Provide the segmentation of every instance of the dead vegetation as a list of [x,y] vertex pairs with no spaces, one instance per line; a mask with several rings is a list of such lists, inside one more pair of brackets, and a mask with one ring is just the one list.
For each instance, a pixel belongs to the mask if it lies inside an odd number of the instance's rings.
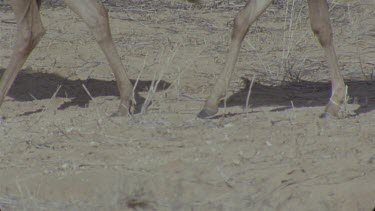
[[[19,76],[0,112],[0,202],[0,210],[271,210],[346,210],[373,207],[375,170],[374,164],[375,136],[373,128],[375,91],[373,79],[374,62],[373,9],[362,1],[332,1],[330,5],[340,66],[347,81],[351,100],[348,108],[354,115],[342,120],[323,120],[318,118],[329,95],[329,76],[321,50],[308,26],[305,1],[276,1],[250,31],[242,47],[234,81],[230,87],[225,112],[212,120],[200,120],[195,117],[224,63],[233,17],[245,1],[201,1],[197,6],[185,1],[168,0],[152,1],[118,1],[103,1],[109,10],[114,38],[132,82],[136,85],[135,93],[139,112],[128,118],[111,117],[118,102],[115,82],[102,54],[84,24],[56,1],[46,1],[42,16],[48,32]],[[0,32],[0,69],[2,73],[8,61],[15,31],[13,17],[1,1]]]

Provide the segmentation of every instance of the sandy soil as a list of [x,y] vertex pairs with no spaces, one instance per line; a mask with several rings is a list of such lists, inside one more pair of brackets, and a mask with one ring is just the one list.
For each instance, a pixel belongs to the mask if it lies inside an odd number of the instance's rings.
[[[335,31],[335,42],[341,68],[348,84],[349,102],[346,108],[347,119],[319,119],[330,94],[329,74],[322,50],[309,28],[305,1],[299,1],[293,6],[279,0],[254,24],[244,42],[226,104],[215,119],[203,120],[195,118],[224,64],[233,18],[244,1],[206,1],[197,6],[174,0],[154,1],[107,1],[114,39],[130,77],[134,82],[141,73],[137,91],[141,100],[147,98],[152,81],[161,77],[158,91],[151,97],[152,103],[145,113],[138,113],[131,117],[111,117],[119,102],[115,82],[105,59],[87,27],[68,8],[45,5],[41,15],[48,31],[25,65],[0,110],[0,210],[9,210],[372,210],[375,206],[375,135],[374,125],[375,89],[374,75],[375,61],[375,24],[374,6],[370,0],[340,1],[331,4],[331,17]],[[0,68],[2,73],[9,60],[16,30],[14,17],[6,3],[0,2]],[[256,78],[251,94],[249,110],[244,109],[250,81],[255,74]],[[93,98],[84,90],[83,84]]]

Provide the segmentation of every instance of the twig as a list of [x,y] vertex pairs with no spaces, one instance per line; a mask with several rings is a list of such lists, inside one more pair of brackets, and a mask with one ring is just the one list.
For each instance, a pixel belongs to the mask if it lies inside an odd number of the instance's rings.
[[137,103],[135,97],[134,99],[135,94],[135,91],[141,76],[142,76],[146,66],[146,61],[148,54],[148,52],[147,52],[144,59],[143,64],[143,66],[137,78],[132,91],[133,101],[134,105],[138,104]]
[[192,100],[197,101],[204,101],[207,99],[204,98],[194,97],[187,94],[182,94],[179,96],[185,97]]
[[16,24],[16,21],[13,19],[5,19],[0,21],[3,23],[10,24]]
[[155,81],[157,72],[155,72],[154,77],[149,90],[145,101],[141,109],[141,114],[145,114],[147,109],[147,108],[151,102],[153,97],[162,78],[166,69],[170,66],[170,64],[174,58],[179,48],[179,44],[178,42],[174,48],[173,47],[174,51],[170,57],[168,57],[164,67],[162,67],[161,72],[160,70],[159,76],[157,81]]
[[87,88],[83,83],[82,86],[83,87],[85,91],[91,99],[91,100],[95,102],[95,100]]
[[245,108],[246,110],[246,114],[248,114],[249,108],[249,103],[251,92],[256,76],[257,75],[253,75],[248,91],[247,95]]
[[101,124],[102,120],[100,117],[101,116],[98,111],[98,107],[96,106],[97,104],[96,100],[95,100],[87,88],[83,83],[82,86],[93,102],[95,106],[94,105],[96,112],[96,117],[97,115],[96,122],[99,128],[102,128]]

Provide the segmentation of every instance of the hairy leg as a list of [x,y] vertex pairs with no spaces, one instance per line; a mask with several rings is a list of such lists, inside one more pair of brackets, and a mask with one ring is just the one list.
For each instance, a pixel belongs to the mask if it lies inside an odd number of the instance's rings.
[[234,21],[234,28],[232,34],[229,52],[227,56],[225,68],[221,73],[218,80],[215,85],[213,90],[211,94],[207,99],[203,108],[197,116],[201,118],[206,118],[210,117],[214,115],[218,112],[218,105],[221,99],[225,96],[235,65],[237,61],[239,51],[243,40],[249,29],[251,25],[266,9],[271,4],[272,0],[249,0],[246,5],[239,13],[236,17]]
[[81,17],[93,33],[98,43],[106,57],[113,72],[115,77],[120,94],[120,99],[119,114],[124,115],[128,114],[131,104],[133,97],[133,87],[127,75],[124,67],[115,45],[113,41],[110,29],[108,15],[107,10],[100,4],[95,0],[65,0],[65,3],[77,14]]
[[15,15],[17,22],[17,29],[16,40],[10,60],[6,70],[2,76],[0,82],[0,105],[2,104],[17,75],[26,61],[28,57],[32,51],[39,42],[46,30],[43,28],[40,16],[38,2],[35,0],[10,0],[10,3]]
[[312,30],[317,37],[320,43],[324,50],[325,56],[327,60],[331,76],[332,84],[332,91],[330,100],[327,105],[325,110],[326,114],[329,114],[334,116],[338,116],[341,109],[341,105],[345,102],[346,89],[344,81],[339,69],[336,55],[333,42],[333,38],[332,31],[328,10],[328,6],[326,0],[308,0],[309,12],[310,19],[311,25]]

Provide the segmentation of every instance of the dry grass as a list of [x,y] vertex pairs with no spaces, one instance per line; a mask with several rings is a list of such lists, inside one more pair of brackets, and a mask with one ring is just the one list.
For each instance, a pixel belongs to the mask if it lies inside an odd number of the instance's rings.
[[[95,52],[96,43],[82,25],[68,19],[64,9],[44,10],[48,30],[45,40],[30,58],[30,65],[41,71],[59,72],[68,81],[78,78],[95,78],[98,85],[109,84],[96,90],[85,86],[83,94],[91,97],[90,107],[84,109],[74,105],[59,111],[54,99],[71,97],[71,93],[58,96],[61,90],[49,87],[56,93],[34,101],[9,99],[2,108],[10,117],[0,122],[0,193],[0,209],[5,210],[256,210],[264,209],[297,210],[308,207],[314,210],[333,210],[340,207],[343,201],[351,198],[340,197],[337,203],[335,197],[349,190],[363,191],[362,185],[368,187],[373,178],[374,136],[372,112],[341,120],[324,121],[317,118],[325,103],[309,104],[308,101],[322,98],[318,93],[326,93],[326,83],[315,85],[303,84],[289,92],[282,86],[278,86],[283,80],[295,82],[308,80],[312,83],[327,80],[326,66],[319,45],[309,29],[305,1],[277,1],[253,26],[242,47],[234,81],[228,88],[236,98],[247,99],[234,104],[229,100],[225,108],[232,114],[220,119],[197,120],[195,116],[223,66],[233,18],[245,1],[201,1],[196,6],[184,0],[140,1],[104,1],[111,12],[112,30],[130,77],[135,80],[135,89],[145,100],[141,114],[128,118],[109,118],[102,114],[116,110],[118,101],[115,93],[105,94],[106,89],[114,90],[113,77],[100,54]],[[345,75],[361,72],[371,78],[371,49],[361,37],[361,20],[356,18],[359,8],[334,1],[331,10],[340,64]],[[12,32],[13,23],[2,23],[1,35]],[[239,75],[251,79],[251,84],[244,91]],[[7,62],[5,54],[11,47],[0,42],[5,52],[0,52],[1,61]],[[166,89],[157,89],[164,80],[172,84]],[[53,14],[58,13],[66,25],[60,25]],[[24,115],[20,114],[36,110],[42,106],[42,111]],[[60,47],[65,52],[52,57]],[[356,85],[363,90],[368,85]],[[306,107],[300,107],[301,98]],[[34,93],[30,87],[23,89]]]

